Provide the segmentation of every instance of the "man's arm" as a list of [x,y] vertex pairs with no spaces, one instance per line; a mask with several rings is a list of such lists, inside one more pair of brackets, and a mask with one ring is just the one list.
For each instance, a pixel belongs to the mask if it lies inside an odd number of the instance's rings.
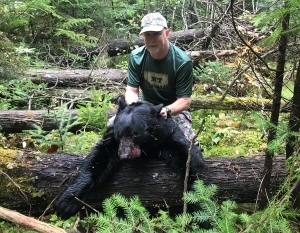
[[131,103],[139,101],[139,88],[132,87],[127,85],[125,95],[125,100],[127,104],[131,104]]
[[[178,114],[185,110],[186,110],[190,107],[191,101],[191,97],[183,97],[181,98],[177,98],[177,100],[171,104],[167,106],[165,106],[171,110],[171,114],[174,115]],[[167,118],[167,112],[166,108],[162,108],[162,109],[160,114],[165,118]]]

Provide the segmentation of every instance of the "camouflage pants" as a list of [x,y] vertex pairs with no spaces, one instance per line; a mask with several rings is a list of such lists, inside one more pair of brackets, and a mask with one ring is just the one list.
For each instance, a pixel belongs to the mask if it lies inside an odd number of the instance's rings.
[[195,134],[192,130],[192,118],[190,112],[186,111],[183,111],[182,113],[175,115],[172,116],[173,121],[175,122],[182,131],[187,139],[190,141],[192,141],[192,140],[195,135]]

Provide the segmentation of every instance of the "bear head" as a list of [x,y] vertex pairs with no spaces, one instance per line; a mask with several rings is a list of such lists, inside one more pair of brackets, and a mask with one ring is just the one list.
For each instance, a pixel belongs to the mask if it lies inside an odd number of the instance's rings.
[[174,121],[170,119],[164,119],[160,114],[163,105],[154,105],[148,102],[140,101],[127,105],[123,99],[119,97],[118,101],[119,107],[114,123],[114,135],[119,144],[118,154],[121,159],[133,159],[145,155],[159,153],[161,146],[165,143],[166,139],[172,134],[174,127],[176,127]]

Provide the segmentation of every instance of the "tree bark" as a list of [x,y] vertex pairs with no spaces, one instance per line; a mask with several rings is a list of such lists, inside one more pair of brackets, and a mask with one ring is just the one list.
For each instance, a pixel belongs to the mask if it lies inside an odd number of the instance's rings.
[[[55,119],[63,117],[62,114],[57,111],[51,110],[9,110],[7,111],[0,111],[0,122],[1,130],[6,133],[19,133],[25,130],[30,130],[35,129],[34,125],[40,126],[43,130],[48,131],[54,129],[58,129],[60,122]],[[201,109],[235,110],[258,111],[262,110],[262,106],[264,106],[264,111],[270,111],[271,107],[270,100],[266,99],[248,98],[243,98],[227,97],[222,101],[220,101],[214,97],[215,98],[204,97],[197,97],[200,99],[193,99],[191,105],[191,110],[194,111]],[[82,94],[82,92],[77,93],[70,91],[64,91],[64,96],[61,98],[68,101],[72,101],[72,99],[76,99],[75,95],[79,94],[84,96],[84,98],[89,98],[89,93]],[[77,110],[73,109],[74,110],[67,110],[63,113],[66,118],[70,116],[71,118],[70,123],[73,123],[78,118],[78,114]],[[82,128],[83,125],[78,124],[69,129],[70,132],[75,132]],[[290,109],[288,108],[284,109],[281,111],[286,111]],[[109,116],[113,114],[112,112],[108,112]],[[56,118],[54,117],[56,114]]]
[[33,82],[38,84],[41,83],[47,83],[48,87],[68,87],[85,88],[92,85],[96,87],[102,87],[109,84],[108,82],[117,82],[122,83],[126,79],[127,75],[127,71],[119,69],[111,69],[99,70],[101,69],[90,71],[92,70],[79,70],[81,69],[73,70],[50,70],[43,69],[39,70],[29,71],[26,74]]
[[236,56],[238,55],[238,51],[234,50],[216,50],[212,51],[186,51],[186,54],[192,59],[194,64],[197,62],[199,63],[200,60],[210,60],[210,61],[222,58],[224,58]]
[[[70,154],[61,154],[43,155],[25,151],[1,157],[1,161],[5,161],[0,164],[1,173],[0,186],[0,201],[3,207],[18,211],[30,216],[30,215],[37,216],[44,212],[46,208],[56,196],[68,183],[68,179],[77,172],[79,167],[85,156],[77,156]],[[145,206],[150,207],[164,207],[167,205],[173,208],[182,206],[182,200],[183,182],[172,169],[171,169],[160,160],[138,159],[128,162],[124,162],[122,169],[111,178],[104,186],[100,187],[91,194],[87,201],[87,203],[96,209],[101,209],[102,201],[114,193],[120,193],[127,197],[138,195]],[[254,203],[256,199],[262,175],[264,157],[241,157],[237,158],[206,158],[207,167],[203,171],[199,171],[198,178],[202,180],[207,184],[214,184],[218,186],[218,192],[216,199],[220,201],[230,199],[239,202],[249,202]],[[271,178],[271,193],[270,197],[273,195],[285,178],[285,160],[284,156],[276,156],[274,159],[274,165]]]
[[[0,123],[1,131],[5,133],[20,133],[24,130],[34,130],[36,125],[40,127],[45,131],[50,131],[53,129],[58,129],[61,121],[57,121],[56,118],[61,119],[62,116],[56,111],[50,110],[49,111],[45,110],[36,110],[32,111],[28,110],[9,110],[7,111],[0,111]],[[71,123],[75,122],[78,116],[77,110],[67,110],[63,113],[65,117],[69,117],[70,114],[71,119]],[[77,125],[68,130],[71,132],[75,132],[83,127],[81,125]]]
[[[277,128],[279,117],[281,103],[283,80],[285,70],[286,54],[286,50],[288,42],[288,36],[286,33],[289,28],[289,22],[290,14],[286,13],[283,17],[282,22],[282,33],[279,40],[279,45],[278,49],[279,51],[277,59],[276,74],[274,84],[274,91],[273,96],[271,116],[270,121],[270,125],[268,129],[268,133],[267,144],[269,145],[276,139],[277,133]],[[273,165],[273,161],[274,153],[273,151],[267,149],[266,151],[264,165],[264,176],[259,194],[259,209],[262,210],[266,208],[268,204],[269,198],[269,194],[271,175]]]
[[[287,158],[292,157],[292,156],[296,157],[299,150],[300,149],[295,146],[298,145],[298,138],[294,135],[299,132],[300,126],[300,120],[299,122],[300,116],[300,59],[298,62],[298,66],[296,76],[294,83],[294,88],[292,102],[292,106],[289,118],[289,129],[292,133],[296,133],[294,134],[289,134],[286,145],[286,154]],[[296,187],[292,194],[293,201],[293,205],[295,209],[300,209],[300,186]],[[298,217],[298,221],[300,224],[300,217]]]

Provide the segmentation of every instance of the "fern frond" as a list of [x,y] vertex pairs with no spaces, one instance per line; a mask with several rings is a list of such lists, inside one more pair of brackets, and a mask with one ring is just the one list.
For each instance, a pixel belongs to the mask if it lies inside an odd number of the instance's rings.
[[57,29],[55,35],[58,36],[64,36],[70,39],[75,42],[81,42],[85,40],[86,36],[85,34],[77,33],[74,31],[64,29],[60,28],[61,29]]
[[89,18],[83,18],[79,19],[77,18],[73,18],[69,17],[66,22],[65,21],[62,25],[62,29],[70,30],[71,29],[77,27],[85,26],[92,22],[93,22],[93,20]]

